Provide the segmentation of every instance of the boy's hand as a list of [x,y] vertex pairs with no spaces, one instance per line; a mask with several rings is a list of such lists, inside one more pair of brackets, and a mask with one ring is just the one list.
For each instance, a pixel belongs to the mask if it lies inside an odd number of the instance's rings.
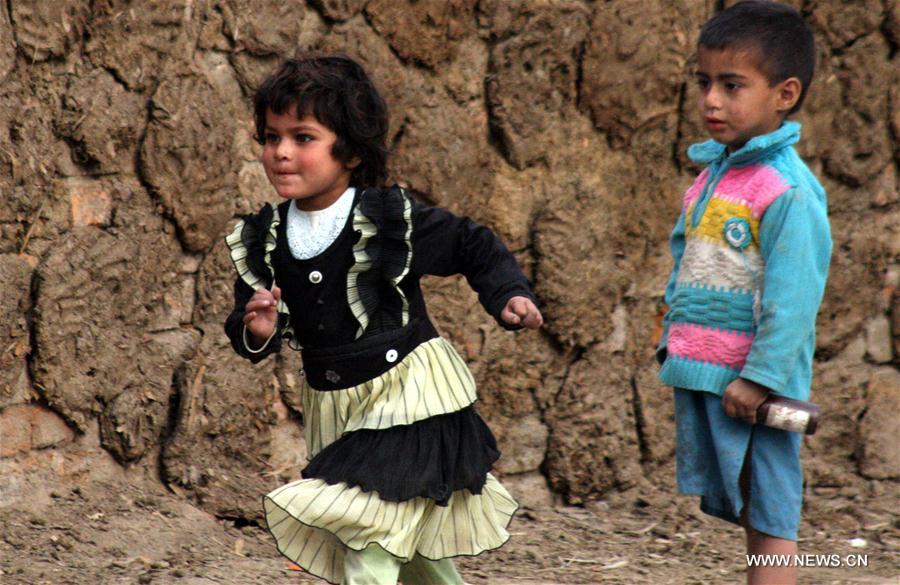
[[759,384],[742,378],[738,378],[728,385],[722,399],[723,408],[726,414],[731,417],[739,418],[750,424],[755,424],[757,411],[759,407],[765,400],[769,393],[769,389]]
[[257,290],[245,306],[245,313],[243,322],[248,331],[252,336],[252,340],[255,347],[263,345],[273,334],[277,325],[277,303],[281,296],[280,287],[275,287],[270,291],[264,288]]
[[543,319],[541,313],[531,299],[523,296],[516,296],[510,298],[500,315],[502,320],[506,323],[512,325],[520,325],[529,329],[538,329],[543,323]]

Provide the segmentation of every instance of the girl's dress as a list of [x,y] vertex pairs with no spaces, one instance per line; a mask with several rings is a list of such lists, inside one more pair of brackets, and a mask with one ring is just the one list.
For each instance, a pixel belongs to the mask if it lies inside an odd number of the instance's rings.
[[[499,314],[511,296],[534,297],[514,257],[489,229],[440,209],[414,203],[403,189],[395,187],[354,192],[351,212],[335,240],[320,254],[300,261],[291,254],[286,229],[291,202],[264,206],[258,214],[245,218],[226,239],[239,276],[235,285],[235,309],[224,325],[236,352],[254,363],[279,350],[283,340],[302,353],[304,375],[301,392],[307,446],[311,458],[300,479],[279,488],[264,497],[266,520],[281,552],[309,572],[333,583],[342,581],[345,549],[361,550],[374,543],[406,563],[416,556],[434,560],[478,553],[501,546],[509,537],[506,528],[518,505],[488,470],[500,456],[493,435],[473,407],[477,394],[473,378],[461,357],[436,331],[427,314],[419,282],[422,276],[464,274],[485,308],[502,325]],[[262,350],[248,349],[243,323],[244,307],[256,288],[281,287],[278,332]]]

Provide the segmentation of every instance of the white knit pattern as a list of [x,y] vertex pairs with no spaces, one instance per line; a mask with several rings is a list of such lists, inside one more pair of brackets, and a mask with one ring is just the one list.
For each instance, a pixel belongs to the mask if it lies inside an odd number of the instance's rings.
[[325,209],[314,211],[304,211],[297,208],[296,201],[292,201],[288,209],[287,220],[287,239],[292,256],[299,260],[312,258],[320,254],[336,240],[345,225],[351,211],[355,192],[354,188],[350,187],[331,205]]
[[743,292],[750,292],[757,288],[757,284],[754,280],[754,275],[762,274],[765,268],[763,258],[757,250],[737,250],[719,241],[711,241],[696,237],[688,239],[679,269],[677,280],[678,284],[697,284],[716,289]]

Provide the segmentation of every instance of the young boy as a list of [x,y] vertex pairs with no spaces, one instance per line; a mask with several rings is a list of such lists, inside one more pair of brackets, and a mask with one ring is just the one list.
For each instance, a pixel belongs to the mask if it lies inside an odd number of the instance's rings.
[[[772,2],[748,0],[721,12],[704,25],[699,40],[696,80],[699,87],[698,112],[713,140],[692,146],[687,153],[694,161],[708,166],[684,195],[682,212],[670,240],[675,264],[664,295],[669,308],[657,356],[662,364],[660,379],[675,388],[678,488],[681,493],[700,495],[702,511],[744,526],[749,554],[795,554],[801,507],[800,435],[756,425],[756,410],[770,393],[803,400],[809,397],[817,311],[822,297],[830,258],[831,242],[824,190],[792,147],[800,138],[800,123],[785,120],[800,108],[813,75],[815,56],[813,35],[795,9]],[[748,583],[796,583],[796,566],[748,566]]]

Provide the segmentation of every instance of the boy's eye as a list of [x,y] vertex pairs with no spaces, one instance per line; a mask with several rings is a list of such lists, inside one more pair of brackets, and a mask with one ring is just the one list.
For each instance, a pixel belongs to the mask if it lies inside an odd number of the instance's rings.
[[299,134],[295,135],[295,140],[298,142],[303,143],[308,142],[312,140],[312,138],[309,134]]
[[265,138],[265,142],[269,144],[273,144],[277,142],[278,140],[278,135],[274,133],[265,133],[264,138]]
[[730,92],[734,91],[740,88],[740,84],[732,82],[726,82],[725,85],[726,90]]
[[708,79],[702,78],[697,78],[696,81],[697,86],[701,89],[706,89],[709,85],[710,83]]

